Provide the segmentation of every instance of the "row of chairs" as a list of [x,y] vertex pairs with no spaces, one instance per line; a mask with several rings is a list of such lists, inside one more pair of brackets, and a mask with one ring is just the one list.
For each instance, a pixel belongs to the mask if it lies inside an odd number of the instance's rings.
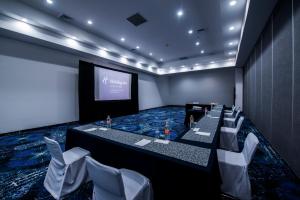
[[[243,151],[239,152],[238,141],[237,136],[244,120],[243,116],[240,117],[240,109],[233,107],[232,110],[225,110],[224,117],[224,125],[221,129],[220,138],[220,148],[222,149],[217,149],[217,153],[220,173],[222,181],[221,189],[223,193],[227,194],[233,197],[240,199],[251,199],[251,186],[248,173],[248,167],[255,153],[257,146],[259,142],[257,137],[251,132],[250,132],[245,139]],[[235,127],[236,121],[237,125]]]
[[94,185],[93,192],[93,200],[101,200],[105,199],[114,200],[152,200],[152,191],[151,184],[148,178],[134,171],[126,169],[118,169],[108,166],[102,164],[93,159],[90,155],[90,152],[79,147],[76,147],[64,152],[63,153],[58,142],[46,137],[44,139],[48,149],[52,157],[47,172],[44,182],[44,186],[47,190],[55,199],[59,199],[74,191],[80,187],[80,185],[88,181],[92,180]]

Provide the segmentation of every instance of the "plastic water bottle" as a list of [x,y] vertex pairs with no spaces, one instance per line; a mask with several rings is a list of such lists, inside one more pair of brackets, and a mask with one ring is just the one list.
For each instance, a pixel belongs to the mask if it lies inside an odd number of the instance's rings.
[[164,130],[165,139],[169,139],[169,137],[170,133],[168,120],[167,120],[165,125]]
[[112,121],[110,117],[110,115],[108,115],[106,120],[107,126],[107,128],[111,128],[111,125]]

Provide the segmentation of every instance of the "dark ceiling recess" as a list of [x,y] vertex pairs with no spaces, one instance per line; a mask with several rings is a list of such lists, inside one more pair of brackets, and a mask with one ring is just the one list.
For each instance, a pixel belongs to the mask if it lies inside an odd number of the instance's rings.
[[69,16],[64,14],[61,14],[57,17],[65,21],[69,21],[68,22],[73,20],[73,18]]
[[127,18],[127,20],[131,23],[136,26],[138,26],[148,21],[143,17],[143,16],[138,13],[135,14]]
[[189,58],[190,57],[180,57],[179,60],[185,60]]
[[196,31],[199,33],[205,31],[205,29],[203,28],[201,28]]

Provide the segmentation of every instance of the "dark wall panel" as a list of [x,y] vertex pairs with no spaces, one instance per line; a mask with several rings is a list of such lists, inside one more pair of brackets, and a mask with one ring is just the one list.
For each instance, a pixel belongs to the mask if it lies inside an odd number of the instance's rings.
[[265,136],[269,141],[272,137],[271,131],[271,119],[272,87],[272,21],[270,20],[266,27],[264,32],[262,35],[262,78],[263,76],[262,83],[262,117],[264,121],[261,126],[261,130]]
[[286,0],[284,1],[279,1],[259,39],[253,51],[245,64],[246,70],[245,74],[244,109],[246,114],[256,126],[270,142],[272,145],[292,168],[296,174],[300,177],[300,159],[296,156],[300,154],[300,74],[300,1],[296,0]]
[[256,108],[255,119],[256,119],[255,123],[256,123],[258,128],[260,129],[261,125],[261,79],[262,81],[261,76],[261,40],[259,40],[256,46],[256,82],[256,103],[255,101]]
[[273,23],[273,76],[273,85],[274,91],[273,89],[272,120],[272,132],[272,140],[273,144],[282,155],[283,156],[294,156],[289,150],[289,142],[291,138],[292,114],[292,105],[291,107],[292,99],[292,65],[293,67],[292,58],[292,19],[291,21],[292,7],[291,0],[285,0],[290,3],[282,4],[279,10],[274,14]]
[[[293,77],[294,81],[294,85],[293,104],[293,128],[291,142],[292,140],[292,151],[294,155],[300,155],[300,1],[298,0],[294,0],[294,54],[294,72]],[[300,174],[300,170],[299,157],[295,157],[295,158],[291,160],[291,164],[294,169],[295,169],[296,173],[296,174]]]

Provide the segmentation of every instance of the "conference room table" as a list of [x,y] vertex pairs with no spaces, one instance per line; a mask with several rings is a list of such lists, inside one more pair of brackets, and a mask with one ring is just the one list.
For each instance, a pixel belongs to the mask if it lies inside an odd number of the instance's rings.
[[[125,168],[137,171],[150,179],[154,193],[154,199],[199,199],[204,197],[216,200],[219,196],[220,184],[220,179],[216,152],[209,148],[186,144],[180,142],[160,140],[155,138],[123,131],[111,129],[106,130],[94,124],[88,124],[67,130],[65,150],[67,150],[73,147],[81,147],[91,152],[91,156],[98,161],[104,164],[118,168]],[[137,142],[143,143],[146,140],[151,142],[147,144],[139,146]]]
[[216,106],[198,121],[194,127],[192,128],[182,136],[179,140],[179,142],[180,142],[201,147],[216,149],[219,147],[219,141],[220,127],[222,126],[223,120],[224,111],[224,107],[222,105],[220,106]]

